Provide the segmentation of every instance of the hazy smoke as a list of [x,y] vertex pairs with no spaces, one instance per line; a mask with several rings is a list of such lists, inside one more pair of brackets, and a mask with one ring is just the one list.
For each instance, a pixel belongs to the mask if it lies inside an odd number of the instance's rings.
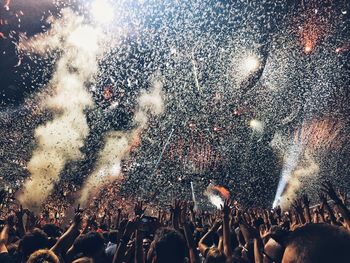
[[319,172],[319,167],[311,155],[306,151],[302,159],[298,165],[294,170],[291,175],[279,200],[279,204],[282,209],[288,209],[296,197],[297,193],[301,186],[301,179],[307,177],[312,176],[316,176]]
[[163,102],[161,94],[162,84],[160,80],[155,80],[151,91],[142,93],[138,100],[138,109],[134,117],[134,121],[137,127],[129,132],[112,131],[108,133],[105,138],[105,145],[102,151],[100,152],[96,167],[91,175],[87,180],[82,189],[79,203],[84,206],[86,205],[90,197],[103,185],[112,181],[121,176],[121,161],[126,158],[127,158],[134,144],[140,140],[139,136],[143,129],[147,127],[148,121],[151,115],[160,115],[163,111]]
[[221,209],[221,205],[222,207],[224,204],[225,199],[229,199],[230,195],[229,191],[224,187],[222,186],[214,185],[210,183],[206,189],[204,193],[204,195],[208,197],[210,203],[216,207],[217,209]]
[[98,70],[97,59],[99,48],[99,40],[102,35],[101,31],[83,23],[83,18],[74,14],[70,9],[64,9],[60,19],[52,19],[52,29],[48,32],[36,36],[31,39],[21,38],[19,49],[23,52],[35,53],[41,55],[47,55],[56,52],[59,56],[53,76],[48,86],[48,92],[40,101],[42,107],[51,110],[53,114],[53,120],[35,129],[35,136],[37,144],[28,166],[31,177],[25,182],[23,192],[19,197],[22,204],[33,209],[38,208],[50,193],[58,180],[60,173],[68,161],[75,160],[83,157],[80,150],[89,131],[84,111],[88,107],[94,105],[91,96],[86,90],[85,86],[88,81],[92,81],[94,75]]
[[271,147],[278,151],[283,157],[283,165],[281,173],[281,177],[278,186],[273,204],[273,208],[278,205],[283,209],[288,209],[290,205],[294,200],[301,185],[301,178],[309,176],[313,176],[317,175],[319,171],[319,167],[309,150],[304,144],[303,142],[298,139],[292,142],[288,142],[287,138],[283,137],[280,133],[276,133],[271,143]]

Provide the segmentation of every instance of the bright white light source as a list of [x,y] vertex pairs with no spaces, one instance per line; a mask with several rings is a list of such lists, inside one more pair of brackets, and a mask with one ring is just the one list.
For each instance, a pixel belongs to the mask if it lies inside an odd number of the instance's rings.
[[95,29],[91,27],[87,26],[83,26],[79,27],[71,33],[68,39],[68,43],[78,48],[80,48],[84,50],[85,51],[94,52],[99,49],[98,48],[98,44],[99,32]]
[[96,0],[92,3],[91,8],[91,13],[95,21],[102,24],[108,23],[112,21],[114,15],[113,10],[113,6],[106,0]]
[[260,121],[256,119],[252,119],[249,123],[250,128],[254,131],[260,133],[262,133],[264,128],[264,126],[263,122]]
[[222,208],[220,207],[224,205],[224,201],[220,196],[216,195],[209,195],[208,198],[209,196],[209,200],[217,209],[221,209]]
[[243,60],[243,69],[247,72],[251,72],[255,71],[259,68],[260,64],[259,59],[255,56],[249,56]]
[[118,176],[120,174],[121,170],[120,162],[113,164],[111,168],[110,169],[111,176]]

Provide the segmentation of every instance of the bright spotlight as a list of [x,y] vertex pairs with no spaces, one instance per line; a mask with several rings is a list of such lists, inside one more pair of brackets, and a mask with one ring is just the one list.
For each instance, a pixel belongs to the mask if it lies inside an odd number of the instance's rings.
[[264,129],[264,125],[263,122],[260,121],[256,119],[252,119],[251,121],[250,119],[249,125],[252,130],[259,133],[262,133]]
[[112,21],[114,15],[113,11],[113,7],[108,0],[96,0],[92,3],[91,8],[91,13],[95,21],[102,24],[108,23]]
[[251,72],[255,71],[259,68],[260,64],[259,59],[255,56],[249,56],[243,60],[243,69],[247,72]]

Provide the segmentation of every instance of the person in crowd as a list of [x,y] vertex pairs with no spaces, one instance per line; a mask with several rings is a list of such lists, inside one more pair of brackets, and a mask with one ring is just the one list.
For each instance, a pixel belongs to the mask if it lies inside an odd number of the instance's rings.
[[159,211],[158,216],[147,215],[147,207],[144,202],[137,202],[131,210],[129,205],[125,208],[110,206],[110,201],[115,201],[114,190],[106,191],[99,197],[94,199],[93,205],[81,210],[79,206],[70,213],[68,201],[59,200],[68,204],[57,206],[44,204],[42,213],[36,214],[18,205],[10,206],[4,193],[0,191],[0,263],[144,263],[251,263],[271,263],[275,262],[290,263],[321,263],[332,262],[343,263],[350,262],[350,212],[345,195],[337,193],[330,182],[322,184],[319,205],[311,209],[309,198],[305,195],[295,201],[288,211],[283,211],[278,207],[272,210],[244,207],[227,199],[219,211],[212,212],[195,210],[192,202],[175,200],[168,211]]

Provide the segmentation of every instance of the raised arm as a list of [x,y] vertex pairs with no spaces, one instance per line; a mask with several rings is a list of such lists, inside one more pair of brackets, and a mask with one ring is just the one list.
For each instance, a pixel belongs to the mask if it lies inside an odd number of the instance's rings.
[[211,235],[217,231],[221,224],[221,222],[219,221],[215,221],[213,225],[207,232],[200,240],[198,244],[198,246],[199,250],[202,255],[205,255],[205,251],[209,248],[208,242]]
[[19,235],[19,237],[23,237],[25,234],[25,229],[23,220],[24,212],[22,205],[21,204],[16,212],[17,221],[16,224],[17,231]]
[[350,229],[350,212],[346,206],[339,197],[336,193],[331,183],[329,181],[323,184],[322,183],[323,188],[322,190],[329,195],[332,200],[333,200],[335,205],[337,206],[343,217],[344,218],[345,226],[349,231]]
[[13,226],[14,222],[14,218],[12,215],[7,218],[7,221],[2,230],[0,233],[0,253],[4,253],[8,252],[7,248],[6,244],[7,245],[9,234],[9,229]]
[[136,223],[135,219],[133,220],[129,220],[127,224],[123,235],[121,239],[120,240],[119,244],[114,256],[112,263],[122,263],[124,259],[127,248],[127,245],[132,235],[136,229]]
[[183,224],[184,231],[187,245],[189,252],[190,262],[193,263],[199,263],[200,261],[199,255],[194,241],[193,236],[190,229],[189,225],[187,221],[186,220]]
[[310,202],[310,201],[307,195],[305,194],[302,199],[304,215],[306,222],[307,223],[311,223],[312,221],[312,219],[309,206]]
[[180,229],[179,224],[181,212],[181,201],[177,200],[174,200],[174,202],[172,206],[171,207],[172,221],[172,225],[174,229],[178,230]]
[[77,237],[78,237],[80,233],[79,229],[82,221],[82,216],[81,212],[78,207],[76,211],[73,222],[72,224],[64,234],[59,238],[55,244],[50,250],[51,250],[57,254],[62,254],[63,256],[72,245]]
[[142,236],[140,231],[138,230],[136,230],[135,235],[135,254],[134,263],[143,263],[144,261],[142,246]]
[[230,200],[228,199],[226,199],[222,207],[223,225],[223,243],[224,253],[227,259],[228,258],[232,258],[232,253],[231,244],[230,233],[229,220],[230,222],[229,216],[231,212],[230,204]]

